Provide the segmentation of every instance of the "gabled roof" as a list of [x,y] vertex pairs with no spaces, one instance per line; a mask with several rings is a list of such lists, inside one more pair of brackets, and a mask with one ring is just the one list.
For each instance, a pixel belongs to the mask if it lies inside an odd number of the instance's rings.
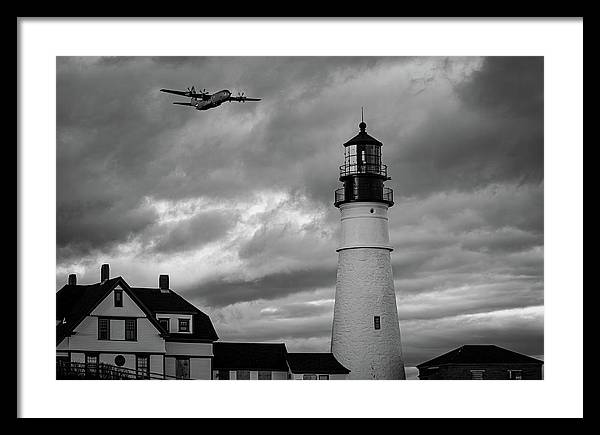
[[347,374],[351,372],[339,363],[332,353],[287,353],[287,360],[292,373],[331,374]]
[[464,345],[460,347],[442,355],[417,365],[418,368],[422,367],[452,364],[487,364],[530,363],[543,364],[543,361],[494,345]]
[[218,340],[218,336],[208,315],[207,315],[176,293],[171,290],[164,292],[157,288],[131,288],[137,297],[147,306],[152,313],[153,317],[158,313],[182,313],[192,314],[192,333],[182,333],[172,332],[165,336],[167,341],[213,341]]
[[[57,336],[57,345],[76,328],[83,319],[92,312],[95,307],[119,284],[124,290],[144,312],[157,329],[161,332],[167,341],[213,341],[219,339],[209,317],[173,291],[161,292],[160,289],[132,288],[119,276],[100,283],[89,285],[66,285],[56,293],[56,319],[62,322],[56,326]],[[177,312],[193,314],[192,334],[173,333],[169,334],[161,327],[156,318],[156,312]]]
[[102,282],[90,285],[65,285],[56,294],[56,320],[61,322],[56,326],[57,338],[57,345],[63,340],[65,336],[69,335],[78,324],[121,282],[127,285],[121,277],[116,277]]
[[284,343],[246,343],[224,342],[215,342],[213,345],[213,355],[214,353],[213,366],[214,369],[235,370],[257,370],[288,371],[288,367],[286,359],[286,348]]

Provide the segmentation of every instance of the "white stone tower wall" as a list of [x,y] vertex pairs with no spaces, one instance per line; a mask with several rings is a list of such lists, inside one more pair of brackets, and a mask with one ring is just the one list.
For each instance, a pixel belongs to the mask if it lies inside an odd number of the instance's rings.
[[[390,255],[387,210],[387,205],[380,203],[358,202],[340,205],[342,220],[342,237],[339,252],[331,347],[332,352],[341,364],[351,370],[349,379],[405,379],[404,367],[402,359],[400,334]],[[381,329],[374,329],[374,316],[379,316]]]

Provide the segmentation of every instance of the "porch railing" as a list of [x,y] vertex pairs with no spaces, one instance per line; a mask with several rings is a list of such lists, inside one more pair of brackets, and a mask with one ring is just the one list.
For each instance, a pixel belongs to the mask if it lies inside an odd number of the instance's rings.
[[79,363],[60,360],[56,362],[56,379],[90,379],[113,380],[142,379],[177,379],[173,376],[164,375],[160,373],[149,372],[126,368],[104,363]]

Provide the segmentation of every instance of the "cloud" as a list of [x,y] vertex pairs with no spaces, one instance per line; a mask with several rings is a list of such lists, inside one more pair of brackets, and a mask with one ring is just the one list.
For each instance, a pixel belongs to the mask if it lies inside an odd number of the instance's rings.
[[187,293],[195,295],[206,305],[213,307],[228,305],[233,303],[264,299],[274,299],[294,293],[303,292],[329,286],[335,286],[335,265],[330,268],[298,270],[288,272],[272,273],[253,280],[242,279],[228,280],[222,277],[213,281],[206,282],[194,288],[186,289]]
[[235,216],[225,212],[204,212],[184,221],[171,224],[164,234],[161,234],[153,248],[154,252],[159,252],[163,254],[185,251],[200,247],[210,242],[217,240],[225,235],[235,224]]
[[539,306],[528,307],[474,314],[461,315],[426,321],[421,320],[401,322],[402,331],[404,361],[409,365],[415,365],[465,344],[493,344],[529,355],[543,354],[543,307]]

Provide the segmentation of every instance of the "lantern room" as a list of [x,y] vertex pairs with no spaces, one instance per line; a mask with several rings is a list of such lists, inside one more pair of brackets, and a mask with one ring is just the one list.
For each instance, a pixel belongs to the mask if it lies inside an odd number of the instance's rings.
[[350,202],[382,202],[393,206],[393,190],[384,186],[383,182],[390,179],[387,175],[387,166],[382,164],[381,151],[382,143],[368,134],[366,130],[366,123],[362,120],[359,126],[360,132],[344,144],[344,164],[340,166],[340,180],[345,186],[335,191],[335,206]]

